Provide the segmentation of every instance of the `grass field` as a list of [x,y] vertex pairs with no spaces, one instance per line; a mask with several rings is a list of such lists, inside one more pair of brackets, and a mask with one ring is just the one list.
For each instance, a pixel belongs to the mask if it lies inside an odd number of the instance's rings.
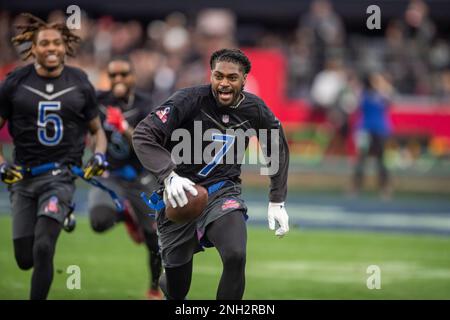
[[[435,236],[334,231],[292,230],[286,238],[279,240],[266,228],[249,226],[245,299],[450,299],[450,238]],[[122,225],[103,235],[94,234],[89,228],[87,219],[79,216],[77,230],[72,234],[63,233],[58,243],[55,261],[55,275],[49,299],[143,299],[147,286],[146,253],[144,247],[131,243]],[[11,219],[3,214],[0,219],[0,299],[26,299],[28,294],[31,271],[20,271],[16,265],[13,256],[11,236]],[[194,261],[194,273],[189,299],[214,299],[221,268],[219,257],[213,248],[196,255]],[[67,275],[66,270],[69,265],[78,265],[81,269],[81,290],[67,290],[66,285]],[[367,276],[366,270],[369,265],[378,265],[381,270],[381,289],[369,290],[366,285]]]

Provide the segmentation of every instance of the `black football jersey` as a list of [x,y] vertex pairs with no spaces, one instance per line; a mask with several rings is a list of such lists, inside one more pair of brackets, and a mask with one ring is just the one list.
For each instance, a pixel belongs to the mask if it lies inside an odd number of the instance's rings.
[[[207,186],[222,180],[230,180],[240,183],[241,165],[245,150],[253,133],[259,138],[266,155],[270,158],[272,154],[271,145],[276,146],[279,151],[277,159],[279,166],[278,170],[270,175],[271,181],[270,200],[274,202],[284,201],[287,191],[287,182],[289,158],[288,146],[280,123],[270,110],[260,98],[248,92],[244,92],[238,104],[232,107],[223,107],[218,105],[215,100],[210,85],[196,87],[179,90],[143,120],[136,128],[133,137],[133,142],[137,154],[145,168],[154,173],[161,184],[166,176],[173,170],[181,176],[186,177],[197,183]],[[278,135],[276,141],[271,140],[271,129],[277,129]],[[260,134],[264,129],[268,133],[265,140],[260,138]]]
[[94,89],[84,72],[77,68],[66,66],[58,77],[50,78],[43,77],[38,75],[32,63],[10,73],[0,87],[0,116],[8,121],[8,128],[14,142],[14,163],[30,167],[50,162],[59,162],[65,164],[73,164],[80,165],[85,146],[85,138],[88,128],[88,123],[98,115],[98,107]]
[[97,97],[99,104],[100,116],[108,141],[107,154],[106,154],[110,169],[113,170],[118,169],[126,165],[131,165],[137,172],[142,171],[143,168],[134,151],[132,145],[129,140],[112,126],[106,122],[107,110],[108,106],[120,108],[124,117],[130,126],[134,128],[143,119],[150,113],[152,106],[152,100],[150,96],[139,91],[135,91],[134,95],[126,102],[120,99],[115,98],[111,91],[100,91],[97,93]]

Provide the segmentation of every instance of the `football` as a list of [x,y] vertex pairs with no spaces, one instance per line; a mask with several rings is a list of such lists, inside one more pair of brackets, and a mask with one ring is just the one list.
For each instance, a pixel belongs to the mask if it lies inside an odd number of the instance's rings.
[[200,185],[196,184],[194,186],[198,192],[198,196],[194,196],[189,192],[185,192],[188,199],[188,203],[183,207],[179,207],[173,208],[170,203],[167,203],[165,213],[167,218],[171,221],[177,223],[183,223],[191,221],[201,215],[207,204],[208,200],[208,193],[206,189]]

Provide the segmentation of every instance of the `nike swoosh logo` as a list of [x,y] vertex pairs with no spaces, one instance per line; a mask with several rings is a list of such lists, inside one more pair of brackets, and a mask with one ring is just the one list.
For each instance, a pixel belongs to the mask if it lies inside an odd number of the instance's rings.
[[23,87],[31,92],[35,93],[35,94],[40,96],[48,100],[52,100],[67,93],[76,89],[76,86],[74,86],[67,88],[63,90],[50,95],[45,93],[41,91],[31,87],[27,85],[23,85]]
[[229,127],[232,129],[237,128],[250,121],[248,120],[246,120],[243,122]]
[[200,111],[205,115],[213,122],[221,129],[225,131],[227,128],[225,127],[217,121],[211,116],[203,110]]
[[225,131],[227,129],[233,129],[238,128],[248,122],[250,121],[248,120],[246,120],[241,123],[228,127],[228,128],[224,126],[207,113],[203,110],[200,111],[204,114],[212,121],[221,129]]

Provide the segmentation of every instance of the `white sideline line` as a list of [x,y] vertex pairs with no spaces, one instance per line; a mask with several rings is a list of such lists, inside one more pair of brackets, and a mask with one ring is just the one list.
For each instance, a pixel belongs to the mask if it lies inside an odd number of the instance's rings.
[[[325,206],[297,205],[287,205],[287,209],[290,217],[307,220],[311,222],[351,226],[389,227],[412,228],[429,228],[450,231],[450,209],[448,216],[426,213],[414,213],[414,215],[410,215],[403,213],[390,212],[386,213],[371,213],[363,214],[359,213],[345,212],[341,207],[335,206]],[[266,218],[267,212],[267,207],[255,202],[247,202],[249,218]]]

